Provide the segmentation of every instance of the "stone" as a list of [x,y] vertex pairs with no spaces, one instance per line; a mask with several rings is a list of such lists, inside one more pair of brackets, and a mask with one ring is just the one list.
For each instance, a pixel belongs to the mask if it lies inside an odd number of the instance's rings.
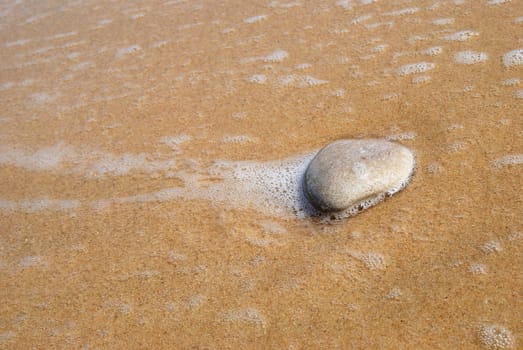
[[303,183],[304,193],[311,204],[318,210],[324,212],[334,212],[364,209],[376,203],[385,197],[401,190],[408,182],[415,168],[415,157],[412,151],[406,147],[399,144],[380,139],[346,139],[333,142],[323,148],[317,153],[308,166],[305,173]]

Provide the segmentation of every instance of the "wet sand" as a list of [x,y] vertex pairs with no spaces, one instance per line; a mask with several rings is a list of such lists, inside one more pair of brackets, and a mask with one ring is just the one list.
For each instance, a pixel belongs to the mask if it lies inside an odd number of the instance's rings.
[[[0,7],[0,62],[0,171],[0,349],[88,349],[438,349],[521,348],[523,343],[523,197],[523,67],[510,52],[523,49],[523,3],[519,1],[295,1],[289,2],[197,1],[93,1],[1,2]],[[394,139],[415,151],[418,169],[406,189],[352,218],[325,223],[293,212],[291,180],[300,172],[294,162],[337,138],[378,138]]]

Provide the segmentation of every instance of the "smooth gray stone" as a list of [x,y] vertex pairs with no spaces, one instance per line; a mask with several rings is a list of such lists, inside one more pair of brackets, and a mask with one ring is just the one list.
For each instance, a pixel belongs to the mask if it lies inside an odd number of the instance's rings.
[[337,140],[321,149],[311,161],[305,173],[303,186],[306,197],[315,208],[324,212],[336,212],[360,206],[367,207],[374,204],[383,198],[400,190],[407,184],[415,166],[415,157],[411,150],[399,144],[380,139]]

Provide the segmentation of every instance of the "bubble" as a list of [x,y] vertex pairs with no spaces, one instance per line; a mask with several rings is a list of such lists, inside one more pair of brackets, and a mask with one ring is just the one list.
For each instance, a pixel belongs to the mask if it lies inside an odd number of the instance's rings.
[[443,48],[440,46],[434,46],[436,47],[431,47],[421,51],[422,54],[430,56],[435,56],[439,55],[443,52]]
[[400,16],[409,14],[413,14],[419,11],[419,8],[415,7],[408,7],[410,8],[406,8],[390,12],[384,13],[381,15],[386,16]]
[[435,25],[442,26],[446,25],[451,24],[455,21],[454,20],[453,18],[439,18],[434,20],[431,22]]
[[267,19],[267,15],[263,14],[261,15],[260,15],[249,17],[244,19],[243,22],[247,24],[251,24],[255,23],[260,22]]
[[520,83],[521,82],[519,78],[511,78],[504,80],[502,83],[502,85],[507,86],[518,86]]
[[118,49],[116,52],[115,57],[117,58],[121,58],[126,55],[139,51],[142,49],[140,45],[132,45],[127,47]]
[[514,337],[511,331],[504,327],[499,325],[483,325],[479,331],[479,339],[481,344],[489,348],[498,348],[502,349],[511,348],[514,344]]
[[464,31],[459,31],[449,35],[445,36],[444,39],[448,41],[466,41],[472,38],[472,37],[479,36],[479,33],[475,31],[471,30],[462,30]]
[[257,84],[265,84],[267,80],[267,79],[266,75],[262,74],[255,74],[248,78],[248,80],[249,82]]
[[498,253],[502,251],[503,249],[500,242],[495,240],[494,241],[490,241],[481,246],[481,250],[485,253]]
[[515,154],[513,155],[507,155],[503,157],[497,159],[493,161],[493,164],[498,167],[505,165],[512,165],[523,164],[523,154]]
[[510,2],[512,0],[488,0],[487,3],[489,5],[498,5]]
[[431,76],[425,75],[419,75],[421,76],[416,76],[412,78],[412,83],[415,84],[422,84],[430,82],[432,80]]
[[247,308],[231,310],[226,312],[222,314],[222,320],[230,322],[240,322],[256,324],[260,325],[265,327],[267,322],[265,318],[257,309],[250,307]]
[[507,68],[516,66],[523,65],[523,48],[518,49],[514,50],[508,52],[503,55],[503,63]]
[[459,51],[461,52],[457,52],[454,56],[454,61],[459,64],[471,65],[481,63],[487,61],[488,57],[489,56],[485,53],[481,52],[469,51]]
[[281,62],[286,58],[289,56],[288,52],[283,50],[277,50],[273,52],[264,57],[263,60],[266,62],[273,62],[271,63]]
[[469,266],[469,272],[471,272],[473,274],[479,275],[483,275],[487,273],[487,267],[485,264],[479,263],[474,263]]
[[433,63],[427,62],[417,62],[419,63],[407,64],[402,66],[397,70],[397,74],[401,76],[409,75],[412,74],[423,73],[433,69],[437,66]]

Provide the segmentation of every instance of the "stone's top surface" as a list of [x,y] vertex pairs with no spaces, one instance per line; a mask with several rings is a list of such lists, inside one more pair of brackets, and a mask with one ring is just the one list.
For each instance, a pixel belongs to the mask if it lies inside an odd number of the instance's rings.
[[414,154],[407,148],[399,144],[379,139],[368,139],[366,140],[338,140],[321,149],[313,159],[307,168],[304,179],[304,190],[311,204],[319,210],[331,212],[344,210],[360,204],[373,198],[397,192],[406,184],[413,171],[415,164]]

